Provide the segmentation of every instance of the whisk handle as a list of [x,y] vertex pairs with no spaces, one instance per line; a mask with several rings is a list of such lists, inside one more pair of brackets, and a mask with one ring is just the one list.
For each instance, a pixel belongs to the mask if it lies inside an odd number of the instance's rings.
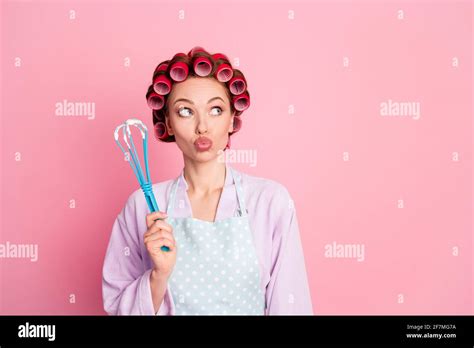
[[[169,247],[168,247],[164,245],[162,247],[161,245],[161,250],[165,252],[169,252],[170,251]],[[161,220],[165,220],[164,219],[158,218],[153,221]]]
[[[144,192],[147,203],[149,208],[151,212],[154,212],[159,211],[159,208],[153,193],[152,189],[152,185],[149,183],[144,183],[142,186],[142,191]],[[169,247],[163,245],[161,248],[162,251],[168,252],[170,251]],[[162,220],[164,219],[158,218],[153,221]]]

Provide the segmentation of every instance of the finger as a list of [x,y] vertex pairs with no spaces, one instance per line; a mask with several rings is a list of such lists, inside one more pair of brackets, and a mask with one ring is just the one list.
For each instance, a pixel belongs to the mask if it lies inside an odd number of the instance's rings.
[[166,213],[167,212],[156,211],[158,212],[153,212],[149,214],[146,215],[146,220],[147,228],[148,228],[152,225],[155,220],[160,219],[164,219],[168,217]]
[[146,218],[146,222],[148,229],[155,221],[159,220],[163,220],[167,218],[168,217],[166,213],[158,211],[159,212],[153,212],[149,214],[147,214]]
[[160,221],[155,222],[147,231],[144,235],[145,238],[147,236],[162,230],[166,231],[172,234],[173,230],[172,226],[167,223],[163,221],[159,220]]
[[162,220],[159,220],[155,222],[150,226],[145,234],[150,234],[162,229],[167,231],[172,232],[173,230],[172,226],[168,223],[167,222]]
[[161,238],[166,238],[172,241],[173,242],[175,242],[175,240],[172,234],[166,231],[160,231],[155,233],[154,233],[144,238],[144,243],[146,243],[150,241],[157,240]]
[[170,224],[163,220],[158,220],[154,222],[154,227],[159,228],[157,229],[162,229],[167,231],[172,232],[172,226]]
[[165,238],[160,238],[160,239],[153,241],[146,247],[150,248],[148,250],[154,251],[158,251],[160,250],[162,246],[166,246],[171,250],[169,251],[174,251],[176,247],[175,243],[171,242],[169,239]]
[[160,230],[156,232],[151,234],[152,235],[146,237],[156,236],[160,237],[164,237],[168,238],[172,240],[175,240],[173,233],[165,230]]

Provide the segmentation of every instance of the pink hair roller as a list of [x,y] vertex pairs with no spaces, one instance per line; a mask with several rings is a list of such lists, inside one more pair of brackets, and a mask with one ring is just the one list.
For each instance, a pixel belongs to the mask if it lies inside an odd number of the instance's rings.
[[188,56],[191,57],[192,57],[198,52],[203,52],[207,53],[205,49],[199,46],[196,46],[188,52]]
[[146,95],[147,103],[150,108],[154,110],[160,110],[164,105],[164,97],[158,94],[154,91],[153,86],[150,86],[150,87]]
[[219,59],[223,59],[229,61],[229,60],[226,55],[219,53],[214,54],[212,55],[213,59],[217,61]]
[[154,133],[157,140],[161,140],[169,136],[169,133],[168,135],[166,124],[162,122],[157,122],[154,126]]
[[250,105],[250,101],[249,97],[245,94],[240,94],[242,95],[235,96],[232,101],[234,106],[237,111],[243,111],[247,109]]
[[230,80],[229,84],[229,88],[232,94],[237,95],[242,94],[246,89],[246,83],[244,78],[240,76],[235,76]]
[[233,70],[228,64],[224,63],[222,63],[217,69],[215,75],[217,79],[221,82],[226,82],[230,80],[233,76]]
[[241,129],[242,121],[240,117],[241,116],[234,116],[233,127],[233,133],[237,132]]
[[183,62],[179,61],[174,63],[171,67],[169,72],[170,76],[174,81],[179,82],[183,81],[187,78],[189,71],[188,65]]
[[164,122],[165,120],[165,115],[159,110],[152,110],[153,120],[154,125],[157,122]]
[[171,81],[164,75],[162,74],[157,76],[154,80],[153,84],[153,88],[155,92],[161,95],[166,95],[170,92],[171,88]]
[[186,57],[186,54],[181,52],[176,54],[173,56],[173,60],[174,59],[178,57]]
[[167,63],[163,63],[159,65],[155,70],[154,75],[155,75],[160,71],[165,71],[165,73],[168,67],[168,64]]
[[209,75],[211,73],[212,69],[212,65],[209,59],[205,57],[199,57],[195,59],[193,66],[195,72],[198,76],[205,77]]

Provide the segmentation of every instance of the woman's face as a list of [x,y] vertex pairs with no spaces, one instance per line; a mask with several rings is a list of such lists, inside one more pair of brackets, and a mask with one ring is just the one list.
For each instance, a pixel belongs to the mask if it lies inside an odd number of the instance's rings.
[[233,115],[231,111],[230,104],[225,88],[219,82],[212,78],[189,77],[185,81],[174,84],[170,95],[167,100],[168,104],[168,114],[166,121],[169,134],[175,136],[176,143],[186,157],[198,161],[203,162],[215,159],[226,146],[228,139],[228,133],[233,131]]

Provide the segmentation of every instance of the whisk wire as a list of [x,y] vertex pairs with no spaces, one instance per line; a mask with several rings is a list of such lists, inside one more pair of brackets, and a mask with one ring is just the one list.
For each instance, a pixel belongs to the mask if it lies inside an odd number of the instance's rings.
[[[147,129],[143,122],[138,119],[128,119],[122,124],[117,127],[116,128],[114,133],[115,141],[126,156],[127,152],[119,141],[119,132],[122,127],[123,129],[123,138],[129,150],[128,152],[131,159],[129,163],[134,173],[138,180],[144,194],[148,206],[151,212],[160,211],[153,192],[148,162],[148,152],[147,139],[148,141]],[[139,158],[130,129],[130,126],[136,126],[140,131],[143,140],[144,162],[146,174],[146,178],[144,177]],[[168,247],[163,245],[161,248],[162,251],[169,251]],[[158,217],[155,221],[160,219]]]

